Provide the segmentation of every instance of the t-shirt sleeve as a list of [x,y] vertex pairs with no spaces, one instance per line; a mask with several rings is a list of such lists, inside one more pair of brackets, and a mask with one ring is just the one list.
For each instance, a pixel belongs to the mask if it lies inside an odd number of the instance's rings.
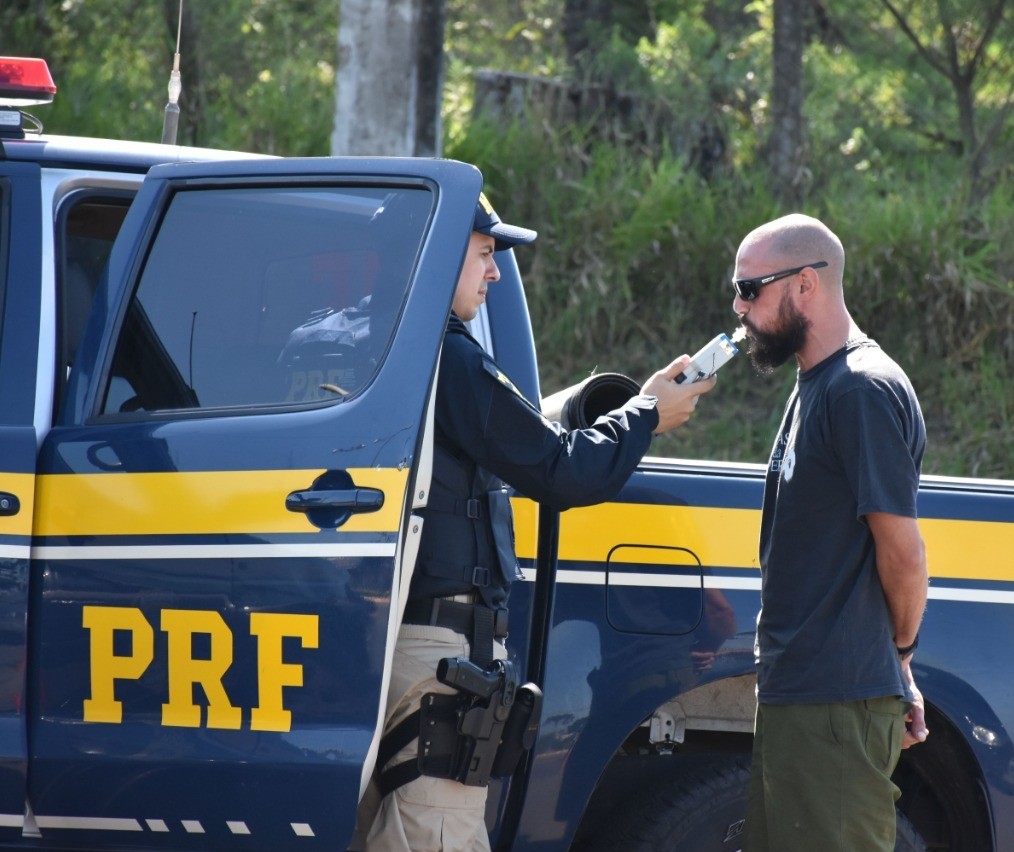
[[917,496],[919,481],[919,463],[906,438],[912,431],[905,423],[905,409],[890,386],[875,381],[852,389],[840,396],[833,405],[831,424],[835,447],[856,497],[858,519],[872,513],[882,513],[917,518]]

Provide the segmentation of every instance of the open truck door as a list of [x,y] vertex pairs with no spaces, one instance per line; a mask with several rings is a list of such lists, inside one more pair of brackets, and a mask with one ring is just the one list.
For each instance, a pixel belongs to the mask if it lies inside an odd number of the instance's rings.
[[0,386],[0,490],[0,841],[7,842],[20,839],[24,820],[27,765],[25,726],[26,660],[29,562],[34,504],[37,449],[36,434],[36,379],[39,368],[40,296],[36,288],[24,285],[38,280],[41,274],[43,232],[40,195],[37,187],[38,165],[25,163],[0,162]]
[[448,310],[482,180],[473,167],[447,161],[318,159],[186,164],[153,168],[124,223],[79,349],[61,414],[40,450],[31,569],[30,702],[28,717],[29,801],[46,844],[218,850],[344,849],[353,834],[356,804],[381,721],[385,673],[396,635],[403,555],[411,561],[421,526],[410,512],[429,486],[419,467],[425,418]]

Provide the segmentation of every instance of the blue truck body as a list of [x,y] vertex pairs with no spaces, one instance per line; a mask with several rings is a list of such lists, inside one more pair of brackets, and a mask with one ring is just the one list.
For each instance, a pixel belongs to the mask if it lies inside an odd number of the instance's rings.
[[[343,850],[352,840],[357,803],[375,760],[391,653],[428,489],[432,392],[442,334],[482,179],[474,167],[441,160],[251,158],[171,147],[52,137],[0,140],[0,401],[0,849]],[[523,673],[546,692],[538,741],[512,778],[492,781],[488,817],[494,849],[542,851],[595,848],[611,823],[640,821],[680,803],[658,797],[692,779],[723,778],[749,754],[753,689],[753,632],[761,586],[756,550],[763,467],[648,457],[613,503],[556,514],[515,495],[517,545],[525,578],[512,590],[510,648]],[[1014,482],[925,477],[919,507],[933,581],[914,671],[927,700],[930,740],[905,754],[898,772],[900,807],[932,849],[1014,850],[1014,676],[1009,651],[1014,633]],[[518,267],[507,251],[497,256],[502,274],[473,330],[528,399],[541,398],[534,342]],[[737,849],[741,820],[721,812],[719,849]]]

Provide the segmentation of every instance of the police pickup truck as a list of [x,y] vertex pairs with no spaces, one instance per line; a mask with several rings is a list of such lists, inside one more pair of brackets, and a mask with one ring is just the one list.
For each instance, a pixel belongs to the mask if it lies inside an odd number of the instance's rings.
[[[475,168],[455,161],[401,159],[268,159],[171,146],[36,135],[9,109],[0,112],[0,628],[0,849],[344,850],[352,839],[358,800],[375,763],[392,650],[427,499],[435,365],[481,182]],[[516,497],[516,536],[525,578],[512,591],[510,646],[521,674],[545,692],[538,739],[511,777],[492,780],[487,822],[498,850],[738,850],[754,704],[752,641],[759,596],[757,541],[764,471],[760,466],[646,458],[614,503],[555,514]],[[899,847],[981,852],[1014,848],[1014,482],[926,477],[919,500],[933,581],[914,671],[926,697],[930,740],[904,754],[896,776],[904,815]],[[536,357],[522,285],[510,251],[496,257],[503,276],[472,328],[528,399],[540,399]],[[0,90],[21,103],[53,89],[43,66],[0,59]]]

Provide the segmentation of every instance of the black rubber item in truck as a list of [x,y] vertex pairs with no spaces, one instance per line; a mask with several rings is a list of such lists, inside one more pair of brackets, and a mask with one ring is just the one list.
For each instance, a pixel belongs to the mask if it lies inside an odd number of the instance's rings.
[[[735,852],[742,849],[749,777],[749,759],[745,757],[719,759],[655,786],[651,794],[635,808],[618,810],[613,813],[609,828],[587,847],[588,852]],[[926,852],[926,847],[911,823],[899,812],[896,852]]]

